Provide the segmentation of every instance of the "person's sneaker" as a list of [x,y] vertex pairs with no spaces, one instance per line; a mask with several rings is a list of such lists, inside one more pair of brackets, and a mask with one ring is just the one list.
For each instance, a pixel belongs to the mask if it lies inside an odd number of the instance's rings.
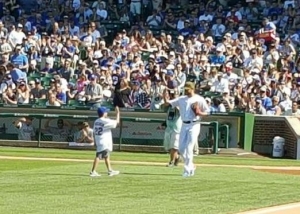
[[109,171],[108,174],[109,176],[113,176],[118,175],[121,173],[118,171],[111,170],[113,171]]
[[102,176],[95,171],[91,172],[90,171],[90,176],[93,177],[98,177]]
[[194,176],[195,175],[196,167],[194,167],[194,169],[190,171],[190,176]]
[[175,159],[174,166],[178,166],[180,160],[180,156],[177,156],[179,157]]
[[174,163],[173,162],[169,162],[166,166],[167,167],[173,167],[174,165]]
[[190,173],[189,173],[185,171],[182,175],[182,177],[187,178],[185,177],[190,177]]

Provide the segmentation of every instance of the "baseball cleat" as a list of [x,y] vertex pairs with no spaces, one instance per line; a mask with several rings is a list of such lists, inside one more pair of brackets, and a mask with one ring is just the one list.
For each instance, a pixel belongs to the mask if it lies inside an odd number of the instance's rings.
[[190,177],[190,173],[189,173],[185,171],[182,175],[182,177],[187,178],[185,177]]
[[190,176],[194,176],[195,175],[196,167],[194,167],[194,169],[190,171]]
[[91,172],[90,171],[90,176],[93,177],[98,177],[102,176],[95,171]]
[[108,174],[109,176],[113,176],[118,175],[121,173],[118,171],[111,170],[113,171],[109,171]]

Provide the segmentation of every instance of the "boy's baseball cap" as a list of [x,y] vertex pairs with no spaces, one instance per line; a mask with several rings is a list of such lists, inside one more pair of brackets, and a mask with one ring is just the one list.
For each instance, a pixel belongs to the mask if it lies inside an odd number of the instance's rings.
[[186,82],[184,88],[185,89],[190,89],[194,90],[195,88],[195,84],[191,82]]
[[99,107],[97,110],[97,112],[99,116],[103,116],[105,112],[106,113],[109,112],[109,109],[103,106],[104,107]]

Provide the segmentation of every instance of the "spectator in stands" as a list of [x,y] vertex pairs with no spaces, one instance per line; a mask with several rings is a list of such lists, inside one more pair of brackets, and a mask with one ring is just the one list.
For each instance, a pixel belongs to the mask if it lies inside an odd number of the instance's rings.
[[149,98],[147,93],[141,88],[141,85],[138,80],[137,82],[136,80],[132,82],[132,89],[129,98],[129,105],[134,108],[143,108],[141,109],[149,108],[151,103],[151,101]]
[[260,96],[262,103],[262,104],[265,109],[270,109],[268,108],[272,107],[272,101],[270,97],[268,97],[266,93],[267,89],[265,86],[262,86],[260,89]]
[[128,81],[124,78],[120,80],[120,87],[116,89],[115,94],[113,101],[114,105],[123,108],[121,107],[126,107],[126,108],[130,107],[129,102],[129,98],[131,91],[130,87],[129,86]]
[[16,99],[17,97],[17,104],[29,104],[30,92],[30,90],[26,82],[22,80],[18,83],[17,84]]
[[72,60],[68,59],[67,59],[64,64],[64,65],[59,71],[60,75],[69,82],[70,80],[74,75],[74,70],[71,66]]
[[48,99],[45,105],[48,106],[54,106],[58,107],[61,106],[61,103],[60,103],[55,95],[56,94],[49,94]]
[[[257,96],[261,101],[261,106],[270,111],[274,106],[271,101],[274,96],[279,96],[279,105],[283,114],[290,114],[291,102],[300,100],[298,83],[300,66],[297,50],[300,41],[299,32],[289,31],[293,28],[297,28],[298,21],[292,8],[298,9],[298,5],[290,1],[271,3],[262,1],[245,3],[237,2],[235,6],[226,5],[223,0],[219,2],[209,1],[207,5],[202,2],[198,5],[180,5],[185,1],[167,2],[166,6],[160,1],[149,1],[133,0],[128,6],[126,2],[102,1],[95,1],[92,5],[77,0],[69,4],[62,4],[60,10],[54,3],[50,12],[44,3],[39,4],[44,12],[25,11],[21,8],[5,13],[0,22],[0,49],[1,59],[0,66],[1,90],[8,103],[15,103],[17,92],[15,84],[23,79],[27,83],[39,79],[44,89],[32,87],[31,97],[44,99],[44,92],[55,92],[55,83],[59,83],[69,99],[86,100],[88,106],[101,103],[101,90],[110,90],[114,96],[127,96],[128,88],[118,91],[121,79],[133,82],[129,98],[128,105],[143,109],[159,110],[156,104],[160,102],[157,96],[160,88],[168,87],[170,76],[166,73],[172,71],[172,87],[180,92],[186,80],[191,80],[195,82],[200,93],[215,92],[227,109],[254,112]],[[230,107],[223,98],[224,93],[233,96],[235,100],[234,105]],[[91,99],[93,84],[98,89],[96,102]],[[28,17],[23,15],[30,12],[34,15]],[[7,80],[7,73],[11,74],[11,80]],[[147,8],[142,10],[141,3]],[[119,97],[117,103],[122,106]],[[70,82],[77,82],[74,87]],[[100,26],[96,20],[102,21]],[[91,84],[86,80],[91,79]],[[93,82],[91,76],[95,76]]]
[[295,116],[299,118],[300,118],[300,111],[298,103],[294,101],[292,104],[292,110],[289,115],[290,116]]
[[221,99],[216,97],[215,96],[212,100],[212,105],[211,105],[213,112],[219,113],[218,112],[222,113],[226,112],[226,108],[224,104],[223,104]]
[[24,72],[23,72],[19,69],[15,67],[13,63],[8,63],[7,65],[7,69],[12,78],[12,80],[14,83],[21,82],[19,81],[23,80],[27,81],[27,74]]
[[56,101],[60,103],[62,106],[62,104],[66,104],[67,102],[67,96],[65,92],[64,92],[60,83],[56,83],[55,86],[55,88],[52,94],[55,95],[56,99]]
[[271,105],[268,109],[267,107],[267,114],[270,115],[274,115],[278,116],[281,115],[281,111],[282,112],[280,107],[279,105],[279,101],[280,101],[278,96],[273,96],[272,101],[272,107]]
[[33,99],[45,99],[46,97],[47,92],[43,87],[41,84],[40,80],[39,79],[35,79],[33,87],[30,91],[30,98]]
[[89,81],[90,81],[88,85],[86,86],[85,91],[85,97],[88,105],[95,107],[97,107],[101,105],[101,100],[103,96],[103,90],[101,85],[97,83],[97,76],[93,74],[91,76],[90,74]]
[[18,104],[17,103],[17,97],[15,92],[12,87],[5,87],[7,88],[3,91],[2,98],[5,104],[14,105]]
[[256,114],[263,115],[267,115],[267,111],[266,110],[263,106],[262,104],[262,100],[259,98],[258,97],[255,101],[255,105],[252,112],[252,110],[249,112]]

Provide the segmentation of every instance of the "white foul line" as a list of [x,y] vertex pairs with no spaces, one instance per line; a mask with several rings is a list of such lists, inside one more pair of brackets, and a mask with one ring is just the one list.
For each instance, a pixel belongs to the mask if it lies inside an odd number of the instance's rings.
[[[239,213],[237,214],[270,214],[274,212],[283,211],[287,211],[292,209],[299,208],[300,208],[300,203],[292,203],[294,204],[289,204],[278,206],[271,207],[267,208],[263,208],[258,210],[250,211]],[[288,212],[284,212],[286,213]],[[300,214],[300,211],[299,212]]]

